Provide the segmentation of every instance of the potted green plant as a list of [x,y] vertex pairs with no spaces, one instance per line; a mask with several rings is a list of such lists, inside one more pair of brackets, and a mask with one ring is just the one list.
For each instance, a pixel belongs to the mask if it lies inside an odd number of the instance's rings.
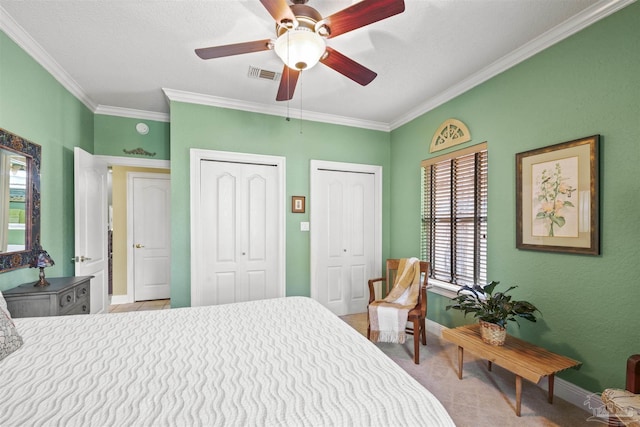
[[499,281],[493,281],[483,287],[478,285],[461,287],[458,292],[458,296],[454,298],[455,304],[447,306],[445,310],[454,309],[464,311],[465,316],[469,313],[474,313],[474,317],[479,319],[481,338],[487,343],[495,345],[503,345],[506,337],[506,329],[508,320],[517,322],[517,318],[523,318],[532,322],[536,322],[535,312],[539,311],[532,303],[525,301],[513,301],[508,292],[518,286],[512,286],[503,292],[493,292]]

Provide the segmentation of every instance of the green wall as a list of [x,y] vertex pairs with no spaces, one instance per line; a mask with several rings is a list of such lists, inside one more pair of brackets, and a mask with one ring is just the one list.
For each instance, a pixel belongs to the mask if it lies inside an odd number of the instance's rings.
[[[0,127],[42,146],[41,181],[41,244],[57,263],[46,270],[48,276],[73,276],[74,266],[70,261],[74,250],[73,230],[74,226],[73,201],[73,147],[78,146],[91,152],[93,148],[93,113],[65,89],[45,70],[0,30]],[[37,271],[28,267],[0,274],[0,290],[8,289],[25,282],[37,279]]]
[[[94,154],[123,157],[133,157],[160,160],[169,160],[170,142],[169,123],[165,122],[121,117],[100,114],[96,114],[94,118]],[[145,135],[141,135],[135,130],[136,123],[145,123],[149,128],[149,132]],[[131,151],[140,148],[150,153],[155,153],[154,157],[150,156],[131,154],[126,154],[124,150]]]
[[[581,387],[595,392],[611,386],[624,387],[626,357],[640,351],[640,244],[640,228],[635,223],[640,207],[640,181],[638,174],[640,157],[640,3],[635,3],[432,111],[391,132],[391,233],[390,248],[392,256],[405,256],[418,252],[420,216],[420,159],[426,158],[433,133],[444,120],[455,117],[466,123],[474,139],[465,146],[487,141],[489,148],[489,208],[488,277],[505,285],[518,284],[514,296],[534,302],[544,316],[539,323],[520,322],[522,327],[510,327],[511,333],[583,362],[581,369],[568,371],[560,376]],[[601,256],[585,256],[517,250],[515,246],[515,153],[575,139],[600,133]],[[464,319],[459,312],[444,311],[449,299],[430,293],[428,317],[448,327],[473,322],[471,317]]]
[[[286,157],[286,192],[288,202],[292,195],[309,196],[310,159],[379,165],[383,166],[383,193],[388,194],[390,180],[388,173],[390,152],[389,133],[342,126],[295,120],[287,121],[281,117],[177,102],[173,101],[171,107],[172,228],[172,282],[171,294],[172,306],[190,306],[190,275],[189,148],[195,148],[282,156]],[[293,214],[287,208],[286,227],[286,294],[310,296],[310,233],[299,231],[299,222],[309,220],[309,213]],[[383,218],[387,218],[389,210],[387,198],[383,196]],[[388,222],[383,222],[383,241],[388,243]],[[383,255],[387,257],[388,251],[383,243]]]

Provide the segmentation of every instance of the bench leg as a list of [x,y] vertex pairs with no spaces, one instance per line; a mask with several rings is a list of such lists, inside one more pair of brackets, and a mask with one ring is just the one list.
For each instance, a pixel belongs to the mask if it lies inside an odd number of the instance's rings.
[[554,387],[554,374],[550,374],[548,377],[548,401],[551,405],[553,403]]
[[458,378],[462,380],[463,366],[463,361],[464,351],[463,347],[459,346],[458,347]]
[[517,374],[515,378],[516,398],[516,414],[519,418],[521,414],[521,408],[522,386],[522,377],[518,375]]

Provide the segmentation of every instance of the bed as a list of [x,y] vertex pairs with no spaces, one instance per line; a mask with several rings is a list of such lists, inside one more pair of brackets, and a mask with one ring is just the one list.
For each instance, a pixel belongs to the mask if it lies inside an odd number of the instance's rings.
[[364,337],[314,300],[302,296],[215,306],[99,315],[13,319],[17,330],[24,340],[23,346],[0,361],[0,426],[228,426],[281,425],[380,426],[403,425],[454,426],[451,418],[436,398]]

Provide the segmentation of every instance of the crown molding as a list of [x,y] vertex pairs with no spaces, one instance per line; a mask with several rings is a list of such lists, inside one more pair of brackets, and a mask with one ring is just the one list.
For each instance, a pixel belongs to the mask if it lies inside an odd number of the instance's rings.
[[167,88],[163,88],[165,95],[169,101],[173,101],[217,107],[278,116],[297,119],[320,122],[362,128],[387,132],[390,131],[389,125],[386,123],[362,120],[341,116],[327,114],[295,109],[288,109],[285,107],[261,104],[214,96],[178,90]]
[[[602,19],[635,2],[637,0],[601,0],[570,19],[550,30],[466,79],[426,101],[390,123],[363,120],[347,117],[302,110],[290,110],[285,107],[255,103],[171,89],[163,88],[166,97],[171,101],[177,101],[300,119],[388,132],[399,127],[428,112],[512,67]],[[0,6],[0,29],[56,79],[59,83],[94,113],[124,117],[169,122],[170,118],[169,114],[101,105],[95,104],[76,81]]]
[[94,101],[87,95],[82,87],[41,47],[10,15],[5,9],[0,6],[0,29],[22,49],[47,71],[57,81],[68,91],[88,108],[93,114],[102,114],[133,118],[169,122],[169,114],[100,105],[96,105]]
[[[169,122],[170,118],[169,114],[140,110],[123,108],[112,106],[98,105],[89,97],[78,83],[13,19],[5,9],[0,6],[0,29],[6,33],[14,42],[37,62],[48,72],[67,90],[95,114],[111,115],[115,116]],[[302,110],[290,110],[298,117],[293,117],[285,107],[272,106],[230,99],[168,89],[164,89],[166,96],[171,100],[267,114],[285,117],[301,118],[308,120],[376,130],[390,131],[388,124]]]
[[112,106],[106,106],[101,104],[96,107],[94,113],[98,114],[114,116],[129,118],[150,120],[164,122],[169,122],[170,118],[169,114],[142,110],[125,108]]
[[90,99],[79,84],[34,40],[9,14],[1,5],[0,8],[0,29],[48,72],[67,90],[88,108],[93,112],[97,105]]
[[428,112],[514,66],[600,20],[635,2],[637,0],[602,0],[536,38],[486,67],[477,73],[435,96],[389,124],[391,131]]

